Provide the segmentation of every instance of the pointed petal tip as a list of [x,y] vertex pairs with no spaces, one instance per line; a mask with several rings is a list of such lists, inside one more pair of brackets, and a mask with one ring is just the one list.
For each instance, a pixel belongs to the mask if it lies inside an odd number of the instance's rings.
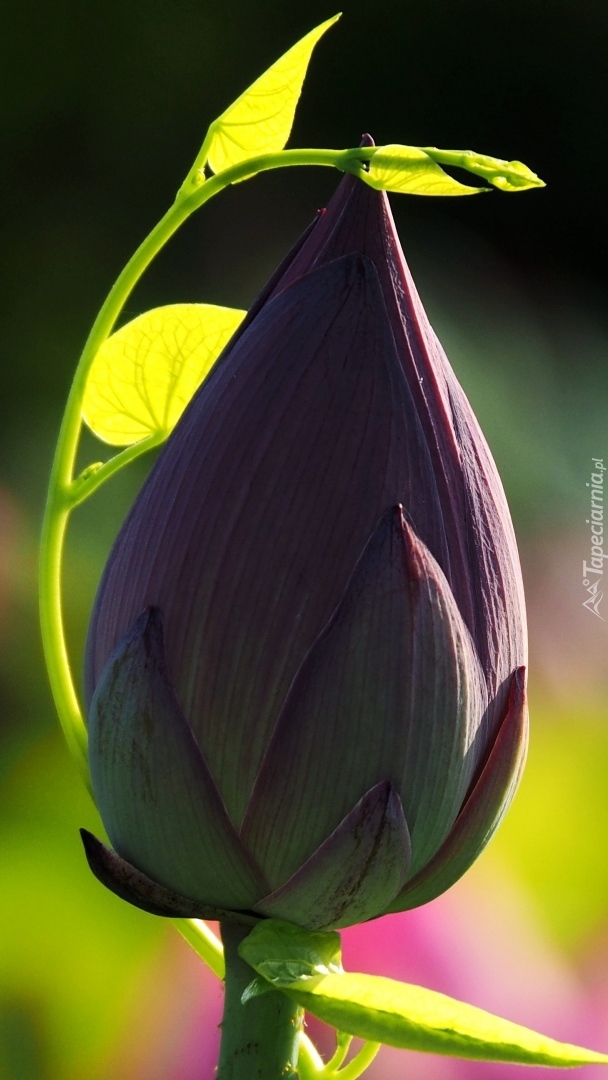
[[150,606],[139,617],[111,655],[100,677],[89,713],[89,756],[94,796],[106,830],[116,849],[147,873],[152,880],[163,882],[177,894],[194,897],[201,903],[237,909],[249,908],[268,885],[241,843],[212,776],[178,700],[168,672],[163,642],[161,611]]
[[401,799],[397,790],[389,780],[383,780],[368,790],[337,827],[305,862],[278,889],[255,905],[255,910],[266,916],[284,919],[314,930],[336,929],[378,917],[403,887],[407,878],[411,857],[411,841]]
[[152,914],[165,917],[201,917],[201,906],[173,891],[166,888],[144,874],[82,827],[80,833],[88,865],[97,880],[121,899]]
[[121,899],[142,910],[161,917],[184,918],[219,919],[253,925],[260,921],[257,916],[244,912],[228,911],[192,900],[160,884],[147,876],[113,850],[105,845],[86,829],[80,828],[80,834],[89,867],[99,882]]
[[397,538],[403,535],[407,523],[404,509],[401,503],[390,505],[380,516],[373,531],[372,535],[379,535],[387,536],[393,533]]
[[383,514],[379,521],[374,534],[379,545],[386,542],[398,545],[397,550],[401,551],[405,562],[406,576],[409,581],[419,582],[424,576],[431,576],[436,579],[440,575],[443,585],[443,574],[427,547],[419,538],[403,505],[399,503],[392,506]]
[[375,533],[380,541],[392,537],[400,544],[406,563],[407,574],[409,578],[418,581],[425,576],[431,576],[436,579],[440,578],[442,585],[448,585],[439,566],[429,550],[417,534],[410,517],[403,505],[399,503],[392,506],[384,513],[377,525]]
[[160,608],[150,605],[142,613],[140,619],[142,627],[149,632],[162,633],[163,625],[162,614]]
[[394,509],[395,517],[395,527],[400,530],[408,577],[415,582],[420,582],[425,579],[433,582],[435,586],[444,597],[449,595],[450,599],[455,603],[454,596],[446,575],[430,550],[418,534],[410,515],[403,506],[399,505]]
[[527,700],[527,669],[525,665],[521,665],[514,671],[509,691],[508,712],[515,708],[521,709]]
[[499,787],[498,776],[502,777],[503,783],[510,783],[507,805],[510,801],[520,778],[525,762],[528,738],[528,719],[526,681],[527,670],[525,666],[520,666],[514,670],[511,676],[506,707],[495,737],[488,748],[482,765],[462,807],[461,816],[465,814],[469,804],[481,799],[494,787]]
[[160,656],[164,656],[164,627],[162,613],[159,607],[153,606],[148,606],[142,613],[132,629],[138,631],[141,635],[143,640],[148,647]]
[[504,803],[501,816],[508,807],[521,777],[526,758],[528,742],[527,675],[527,668],[522,665],[514,670],[511,676],[506,705],[503,716],[493,740],[487,748],[486,753],[461,809],[460,817],[464,817],[469,811],[469,803],[473,806],[484,799],[488,799],[491,791],[500,789],[500,777],[507,792],[504,796]]
[[162,614],[159,608],[152,606],[147,606],[135,620],[110,657],[108,664],[114,658],[121,653],[132,655],[131,651],[133,647],[142,651],[144,657],[152,662],[155,666],[164,667],[164,634]]

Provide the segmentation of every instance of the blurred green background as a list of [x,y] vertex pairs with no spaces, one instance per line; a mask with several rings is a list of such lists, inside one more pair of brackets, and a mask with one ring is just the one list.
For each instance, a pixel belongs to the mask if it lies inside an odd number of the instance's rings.
[[[418,979],[561,1037],[608,1049],[608,623],[583,609],[582,562],[588,555],[588,489],[592,455],[608,461],[608,317],[606,305],[608,218],[605,205],[608,12],[603,1],[496,0],[488,6],[449,0],[353,2],[314,53],[291,145],[353,146],[366,130],[378,141],[467,148],[524,161],[547,181],[547,190],[470,199],[392,198],[402,241],[427,309],[482,423],[504,479],[521,547],[530,614],[532,737],[529,765],[520,793],[500,834],[466,879],[428,908],[346,935],[350,966],[372,966],[385,949],[394,976]],[[79,847],[78,826],[98,827],[96,816],[58,734],[42,664],[36,617],[36,549],[46,479],[58,422],[79,349],[106,291],[137,243],[165,210],[198,149],[208,122],[291,43],[334,10],[321,2],[211,4],[206,0],[12,2],[5,10],[1,107],[5,182],[1,282],[2,394],[0,398],[0,843],[0,1075],[7,1080],[187,1080],[213,1074],[219,988],[168,928],[107,895],[89,874]],[[273,267],[332,191],[337,178],[327,170],[308,169],[267,175],[222,194],[172,241],[129,302],[129,317],[157,304],[189,300],[248,306]],[[66,590],[70,640],[78,666],[91,598],[108,546],[144,472],[135,470],[114,480],[76,519],[70,540]],[[523,1071],[385,1053],[369,1077],[490,1078]],[[83,446],[83,462],[100,457],[92,438]]]

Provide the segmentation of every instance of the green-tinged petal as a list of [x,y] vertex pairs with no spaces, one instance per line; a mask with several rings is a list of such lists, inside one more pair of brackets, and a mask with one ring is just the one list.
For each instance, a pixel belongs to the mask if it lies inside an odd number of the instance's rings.
[[147,912],[159,916],[175,918],[220,920],[255,925],[258,920],[253,916],[202,904],[184,897],[149,878],[86,830],[80,829],[81,836],[88,864],[92,872],[99,881],[118,897]]
[[113,445],[128,445],[153,435],[165,439],[246,314],[243,310],[204,304],[175,304],[150,310],[123,326],[106,341],[96,355],[88,375],[82,407],[84,421],[100,439]]
[[473,863],[489,841],[511,802],[525,763],[528,734],[525,682],[525,669],[521,668],[513,675],[506,714],[487,760],[448,838],[428,865],[406,885],[402,892],[386,911],[393,912],[410,909],[429,902],[454,884]]
[[165,662],[160,612],[154,608],[144,612],[109,659],[91,703],[89,748],[93,791],[104,824],[116,852],[154,881],[192,900],[227,909],[248,909],[268,890],[243,847],[229,819],[207,767],[169,681]]
[[411,836],[413,873],[425,865],[448,835],[462,804],[479,758],[475,735],[483,714],[481,683],[475,652],[444,576],[429,551],[405,522],[398,507],[384,513],[356,565],[342,601],[300,668],[287,698],[258,777],[242,828],[243,839],[277,889],[319,846],[367,791],[382,781],[390,781],[400,795]]
[[470,1059],[559,1067],[570,1067],[586,1064],[608,1064],[608,1055],[551,1039],[529,1029],[433,991],[378,976],[345,973],[330,975],[285,991],[310,1013],[342,1031],[370,1040],[401,1048]]
[[283,886],[257,904],[255,910],[272,918],[285,919],[312,929],[336,928],[366,921],[383,913],[405,882],[410,862],[410,838],[400,798],[388,782],[382,782],[365,795],[329,837]]
[[368,171],[361,172],[360,177],[373,187],[379,190],[420,195],[443,196],[474,195],[486,189],[464,185],[451,177],[421,148],[396,144],[380,147],[369,161]]
[[311,31],[284,54],[262,75],[226,110],[210,125],[207,161],[214,172],[218,172],[247,159],[261,154],[278,152],[283,149],[290,135],[296,108],[312,52],[319,39],[341,16],[336,15]]

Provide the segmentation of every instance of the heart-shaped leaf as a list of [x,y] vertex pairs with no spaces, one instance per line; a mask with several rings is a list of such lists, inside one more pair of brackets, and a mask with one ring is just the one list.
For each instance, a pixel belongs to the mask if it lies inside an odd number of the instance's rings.
[[156,434],[160,441],[168,435],[246,313],[241,310],[205,304],[176,304],[152,309],[122,327],[107,340],[96,355],[89,372],[82,407],[83,418],[95,435],[111,445],[126,446]]
[[338,14],[312,30],[284,54],[246,90],[211,124],[207,138],[208,143],[207,160],[212,170],[216,173],[257,155],[277,152],[283,149],[290,135],[296,108],[312,52],[319,39],[339,18]]

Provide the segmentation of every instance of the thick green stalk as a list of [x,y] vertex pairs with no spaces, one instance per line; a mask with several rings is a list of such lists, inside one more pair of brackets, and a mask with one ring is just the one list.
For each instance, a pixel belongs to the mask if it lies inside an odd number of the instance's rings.
[[69,663],[64,630],[61,597],[61,577],[63,546],[70,513],[80,492],[78,482],[74,483],[74,468],[81,430],[81,407],[89,368],[98,350],[110,333],[125,301],[145,268],[190,212],[185,201],[172,207],[132,257],[112,288],[94,324],[82,354],[70,391],[60,431],[51,475],[40,548],[40,612],[43,643],[51,687],[66,740],[88,783],[87,743],[86,730]]
[[225,983],[225,998],[219,1067],[216,1080],[296,1080],[300,1037],[304,1011],[280,991],[271,990],[242,1004],[241,999],[244,990],[255,977],[255,972],[239,956],[237,948],[250,931],[248,927],[223,923],[221,927],[226,968]]

